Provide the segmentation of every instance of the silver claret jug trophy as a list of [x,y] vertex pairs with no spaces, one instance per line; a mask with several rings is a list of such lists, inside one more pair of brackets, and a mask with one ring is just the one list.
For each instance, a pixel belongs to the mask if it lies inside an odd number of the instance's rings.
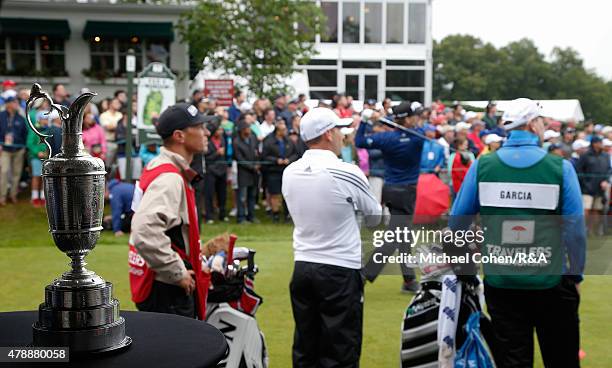
[[[84,93],[77,97],[69,108],[55,103],[39,84],[33,84],[26,106],[26,117],[30,128],[49,146],[50,158],[43,162],[43,181],[50,232],[57,247],[71,259],[70,269],[46,286],[44,301],[39,307],[38,321],[33,324],[33,345],[40,347],[68,347],[71,353],[81,354],[110,352],[126,348],[133,342],[125,333],[125,320],[120,315],[119,301],[113,298],[111,284],[85,267],[85,257],[95,247],[102,229],[105,183],[105,166],[101,159],[92,157],[84,148],[82,137],[83,113],[95,93]],[[50,145],[45,139],[51,136],[40,133],[30,119],[31,105],[38,99],[48,100],[51,110],[58,111],[62,124],[62,140],[61,151],[52,158]]]

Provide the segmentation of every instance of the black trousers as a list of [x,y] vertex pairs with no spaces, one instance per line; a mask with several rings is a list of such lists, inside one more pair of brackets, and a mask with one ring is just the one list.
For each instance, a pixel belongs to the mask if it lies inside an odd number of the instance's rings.
[[202,179],[195,181],[191,183],[194,189],[197,213],[199,228],[202,229],[202,210],[205,209],[205,181]]
[[[393,185],[385,184],[383,187],[382,198],[383,202],[389,209],[391,217],[387,228],[394,231],[398,227],[410,227],[412,223],[412,216],[414,213],[416,198],[416,185]],[[370,281],[374,281],[384,267],[384,263],[374,263],[374,257],[377,253],[386,256],[391,256],[398,248],[401,253],[410,253],[410,243],[402,242],[404,243],[386,243],[375,250],[370,259],[364,268],[366,279]],[[412,281],[416,278],[414,270],[401,263],[400,265],[403,277],[406,282]]]
[[214,220],[214,209],[213,203],[216,196],[219,208],[219,214],[218,218],[221,222],[225,218],[226,214],[227,181],[227,175],[218,176],[211,173],[206,173],[204,180],[205,182],[205,196],[206,216],[207,220]]
[[195,300],[193,295],[186,295],[185,291],[180,287],[154,280],[151,293],[147,299],[141,303],[136,303],[136,307],[140,311],[174,314],[192,318],[195,318],[196,314],[195,309]]
[[315,263],[296,261],[290,288],[292,307],[295,324],[295,329],[292,355],[294,368],[358,367],[361,349],[363,316],[363,297],[364,283],[360,270]]
[[521,368],[533,366],[533,354],[534,350],[533,331],[536,331],[543,361],[545,367],[559,367],[568,368],[579,367],[579,323],[578,308],[580,298],[574,283],[571,279],[564,277],[558,285],[550,289],[534,290],[503,289],[490,286],[485,282],[485,297],[492,324],[495,339],[492,348],[497,367],[502,368]]

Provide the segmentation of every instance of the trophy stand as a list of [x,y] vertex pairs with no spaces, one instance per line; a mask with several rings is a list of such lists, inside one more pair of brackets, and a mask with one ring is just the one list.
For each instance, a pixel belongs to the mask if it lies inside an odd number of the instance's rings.
[[100,353],[120,350],[129,347],[132,341],[130,337],[125,335],[125,320],[119,314],[119,301],[112,296],[112,284],[86,268],[85,257],[95,246],[102,228],[105,182],[105,166],[101,159],[92,157],[85,151],[82,140],[82,122],[84,109],[95,94],[87,93],[80,95],[69,108],[55,104],[47,93],[42,91],[40,85],[34,83],[26,107],[26,117],[31,129],[50,147],[44,139],[50,136],[38,132],[29,117],[30,105],[37,99],[45,99],[59,112],[62,122],[62,143],[61,152],[43,162],[43,180],[50,231],[57,247],[71,258],[71,269],[45,287],[45,300],[39,307],[39,320],[33,324],[33,345],[41,347],[68,347],[70,352],[74,354]]

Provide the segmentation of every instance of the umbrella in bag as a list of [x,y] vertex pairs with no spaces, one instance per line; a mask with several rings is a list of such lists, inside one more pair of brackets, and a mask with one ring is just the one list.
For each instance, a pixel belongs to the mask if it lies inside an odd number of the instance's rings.
[[450,201],[450,194],[449,187],[445,184],[434,174],[420,174],[417,185],[417,195],[415,207],[415,212],[413,222],[415,224],[424,224],[433,223],[437,221],[439,217],[449,209]]

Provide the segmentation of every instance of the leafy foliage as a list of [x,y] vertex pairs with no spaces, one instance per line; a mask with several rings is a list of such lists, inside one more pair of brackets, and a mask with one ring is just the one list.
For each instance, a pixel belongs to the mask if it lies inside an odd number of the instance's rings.
[[294,72],[297,64],[306,63],[315,52],[313,39],[320,29],[321,22],[326,18],[314,2],[302,0],[225,0],[221,2],[215,1],[201,1],[191,10],[183,14],[177,27],[182,40],[189,43],[192,55],[195,59],[204,61],[206,65],[216,70],[222,70],[225,74],[243,77],[247,82],[248,88],[257,95],[273,94],[288,89],[283,80]]
[[606,82],[593,71],[585,69],[583,61],[575,50],[568,48],[554,48],[548,61],[531,40],[522,39],[497,49],[491,44],[469,35],[451,35],[434,44],[434,96],[444,99],[463,100],[512,99],[520,97],[527,97],[535,99],[580,99],[586,117],[601,122],[609,122],[612,118],[612,81]]

